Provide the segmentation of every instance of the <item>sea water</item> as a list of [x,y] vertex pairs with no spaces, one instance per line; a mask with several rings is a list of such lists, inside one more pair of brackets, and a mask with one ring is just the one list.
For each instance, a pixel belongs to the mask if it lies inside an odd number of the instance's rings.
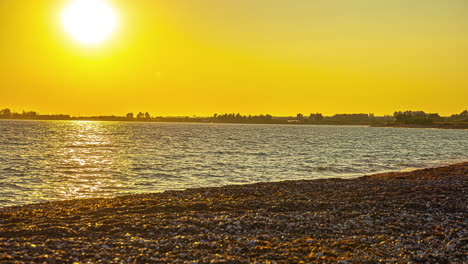
[[398,171],[435,166],[468,160],[468,130],[460,130],[384,128],[352,126],[271,125],[115,122],[61,121],[5,121],[0,121],[0,206],[18,205],[63,199],[102,197],[188,188],[301,179],[316,179],[334,177],[349,178],[367,174],[390,171]]

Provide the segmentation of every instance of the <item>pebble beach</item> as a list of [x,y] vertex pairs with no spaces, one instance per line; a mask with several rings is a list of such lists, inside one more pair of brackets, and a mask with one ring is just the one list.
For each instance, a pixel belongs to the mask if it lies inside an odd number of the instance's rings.
[[468,213],[467,208],[468,166],[467,162],[436,168],[379,174],[350,179],[302,180],[227,186],[215,188],[202,188],[157,193],[94,199],[82,199],[0,208],[0,262],[9,263],[267,263],[468,263]]

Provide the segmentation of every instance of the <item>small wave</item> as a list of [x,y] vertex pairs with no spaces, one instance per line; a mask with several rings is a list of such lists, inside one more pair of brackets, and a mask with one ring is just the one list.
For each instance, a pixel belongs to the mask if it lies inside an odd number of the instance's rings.
[[155,185],[151,182],[138,182],[140,183],[135,183],[136,186],[151,186]]
[[216,151],[212,152],[213,154],[228,155],[236,155],[243,154],[243,152],[237,151]]
[[66,175],[70,175],[72,176],[76,175],[87,176],[100,176],[112,174],[115,172],[98,169],[92,170],[83,170],[80,168],[75,169],[77,170],[67,170],[61,171],[59,172]]
[[212,152],[213,154],[230,155],[245,155],[262,156],[268,156],[269,154],[265,152],[258,152],[250,151],[246,150],[248,151],[216,151]]
[[56,169],[61,172],[66,171],[78,172],[79,169],[80,171],[88,169],[89,170],[96,170],[100,167],[98,165],[92,164],[82,164],[84,165],[78,164],[74,164],[71,166],[57,166]]
[[355,167],[347,166],[320,166],[316,167],[312,167],[313,172],[314,171],[323,173],[324,172],[330,172],[334,174],[340,174],[361,173],[365,173],[365,172]]
[[268,156],[268,153],[262,152],[248,152],[245,154],[249,155],[260,156]]
[[27,142],[13,142],[9,141],[11,142],[7,142],[1,143],[5,146],[22,146],[31,145]]
[[115,145],[111,144],[83,144],[75,145],[71,144],[73,145],[66,145],[62,147],[67,148],[85,148],[83,149],[90,148],[112,148],[116,147]]
[[0,188],[4,189],[8,188],[17,189],[15,188],[20,188],[20,186],[14,183],[1,183],[0,181]]
[[130,170],[133,171],[137,172],[141,171],[145,171],[151,169],[150,167],[131,167]]
[[315,167],[314,169],[317,171],[326,171],[334,169],[332,168],[334,167],[330,167],[324,166],[326,167]]
[[23,169],[20,169],[16,167],[9,167],[2,169],[3,171],[8,172],[23,172]]

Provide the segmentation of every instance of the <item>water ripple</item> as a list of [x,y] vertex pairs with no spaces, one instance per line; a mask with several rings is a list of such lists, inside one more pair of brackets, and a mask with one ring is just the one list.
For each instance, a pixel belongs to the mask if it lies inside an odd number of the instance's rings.
[[47,121],[0,121],[0,206],[17,205],[52,200],[59,200],[83,197],[105,197],[123,194],[150,192],[206,186],[298,179],[312,179],[332,177],[350,177],[377,172],[407,170],[466,160],[468,156],[468,130],[437,130],[326,126],[201,124],[99,122]]

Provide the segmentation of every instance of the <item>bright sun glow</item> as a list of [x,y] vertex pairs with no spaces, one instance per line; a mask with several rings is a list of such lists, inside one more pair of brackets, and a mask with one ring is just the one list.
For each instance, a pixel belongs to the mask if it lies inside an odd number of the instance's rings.
[[64,9],[62,13],[62,23],[66,31],[72,38],[81,43],[87,45],[96,45],[108,39],[114,32],[118,23],[118,18],[116,13],[110,5],[104,0],[72,0]]

